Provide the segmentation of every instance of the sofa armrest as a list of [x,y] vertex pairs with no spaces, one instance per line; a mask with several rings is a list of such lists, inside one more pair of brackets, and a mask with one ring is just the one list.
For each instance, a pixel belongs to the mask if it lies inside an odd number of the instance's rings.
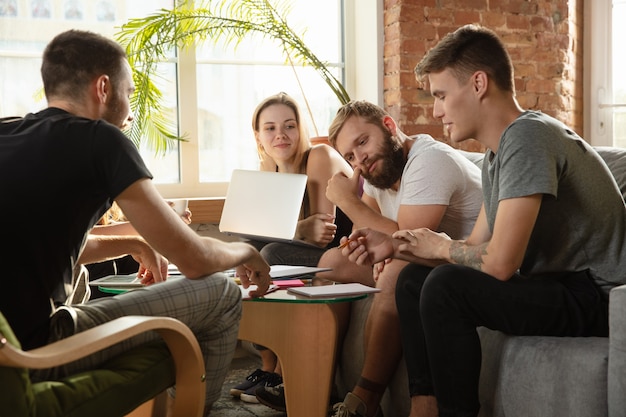
[[622,285],[611,290],[610,294],[609,311],[609,330],[610,334],[609,349],[608,380],[608,412],[609,417],[626,417],[626,285]]

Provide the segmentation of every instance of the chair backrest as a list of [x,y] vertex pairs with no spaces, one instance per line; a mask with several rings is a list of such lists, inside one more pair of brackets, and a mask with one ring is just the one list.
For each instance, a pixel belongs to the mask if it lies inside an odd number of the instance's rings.
[[0,417],[24,417],[33,415],[34,397],[31,381],[27,369],[21,368],[2,366],[2,348],[5,344],[9,344],[17,348],[21,348],[20,344],[2,313],[0,311],[0,381],[2,381],[2,388],[0,391]]
[[[70,375],[54,380],[32,382],[28,368],[16,366],[16,350],[21,351],[21,346],[5,317],[0,313],[0,379],[2,386],[0,393],[0,417],[105,417],[125,415],[139,405],[151,399],[176,382],[176,365],[168,347],[162,340],[156,340],[133,348],[108,360],[99,367]],[[108,335],[106,330],[91,329],[96,332],[88,335],[87,339],[93,340],[104,336],[109,341],[103,348],[116,343],[117,339]],[[128,338],[152,328],[148,326],[146,330],[139,329],[128,334]],[[83,337],[91,331],[87,331],[73,337]],[[204,401],[203,394],[196,402]],[[152,326],[157,332],[161,328]],[[118,324],[106,323],[112,327]],[[79,358],[76,352],[70,354]],[[202,369],[203,363],[198,367]]]

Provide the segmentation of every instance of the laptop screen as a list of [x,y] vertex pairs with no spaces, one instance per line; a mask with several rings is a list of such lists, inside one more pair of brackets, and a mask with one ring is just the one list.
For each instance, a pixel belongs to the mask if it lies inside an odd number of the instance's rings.
[[293,240],[295,233],[306,186],[307,176],[303,174],[294,174],[246,170],[234,170],[229,185],[219,226],[222,233],[239,235],[260,240]]

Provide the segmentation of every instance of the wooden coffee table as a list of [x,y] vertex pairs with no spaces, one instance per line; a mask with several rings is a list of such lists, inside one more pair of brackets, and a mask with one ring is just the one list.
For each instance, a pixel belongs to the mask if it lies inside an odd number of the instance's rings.
[[256,299],[244,300],[242,317],[239,330],[239,338],[262,345],[272,350],[281,362],[285,391],[287,414],[293,417],[320,417],[327,416],[334,374],[336,357],[340,343],[346,330],[350,312],[350,302],[367,297],[362,295],[334,298],[315,299],[299,297],[290,294],[285,290],[280,290]]

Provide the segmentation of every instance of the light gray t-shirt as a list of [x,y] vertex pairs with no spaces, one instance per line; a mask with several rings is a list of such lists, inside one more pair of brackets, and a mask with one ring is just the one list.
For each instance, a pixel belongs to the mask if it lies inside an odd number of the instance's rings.
[[454,239],[464,239],[470,234],[482,204],[480,169],[474,164],[449,145],[435,140],[431,136],[422,134],[412,137],[415,141],[409,152],[399,187],[397,192],[391,189],[383,190],[374,187],[366,181],[364,185],[364,192],[375,199],[383,216],[397,221],[398,211],[401,205],[448,205],[438,231],[444,232]]
[[483,166],[483,191],[485,198],[485,208],[489,226],[493,231],[499,200],[539,194],[544,194],[539,213],[520,270],[522,274],[528,276],[573,271],[589,270],[606,293],[613,285],[626,283],[626,209],[619,189],[607,166],[595,150],[574,132],[555,119],[540,112],[529,111],[524,113],[508,127],[502,135],[497,154],[487,151]]

